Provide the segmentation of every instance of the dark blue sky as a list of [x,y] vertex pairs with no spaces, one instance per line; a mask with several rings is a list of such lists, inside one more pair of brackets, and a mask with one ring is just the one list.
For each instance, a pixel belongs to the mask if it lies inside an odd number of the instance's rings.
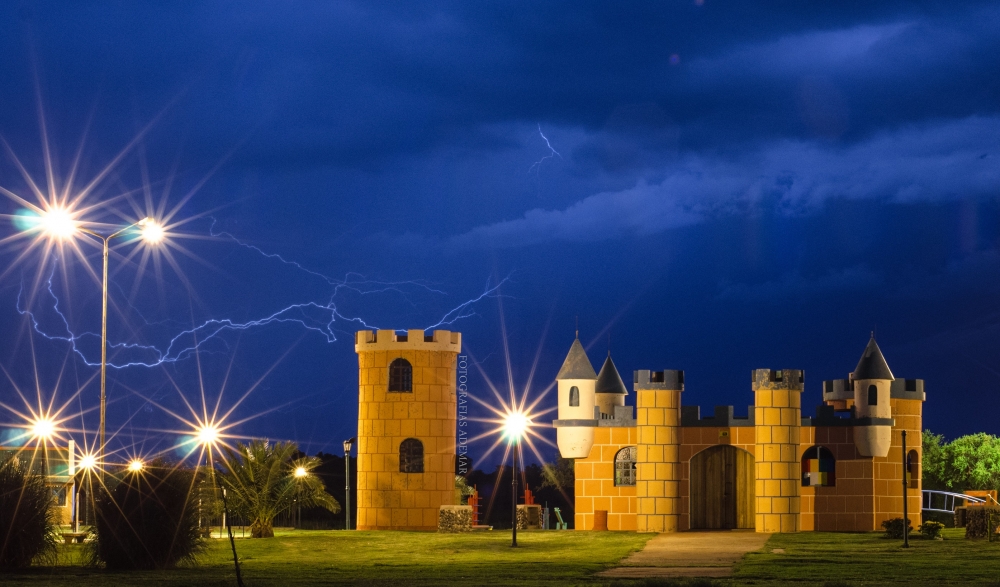
[[[42,135],[51,149],[56,187],[79,190],[139,136],[87,199],[90,220],[108,221],[145,215],[146,201],[180,207],[172,255],[178,266],[139,272],[131,243],[113,252],[111,342],[165,348],[177,334],[212,319],[244,323],[277,315],[265,326],[199,331],[201,380],[211,403],[225,386],[221,405],[230,407],[263,376],[230,419],[259,415],[233,433],[299,440],[308,452],[333,451],[356,430],[356,371],[351,318],[386,328],[425,328],[507,276],[501,290],[515,385],[524,386],[537,353],[536,391],[551,382],[572,340],[575,316],[596,368],[610,346],[626,381],[634,368],[686,370],[685,404],[736,404],[740,414],[751,401],[749,370],[762,367],[806,369],[806,414],[819,400],[820,382],[852,371],[873,329],[896,377],[927,379],[926,426],[950,437],[978,431],[1000,432],[993,413],[1000,392],[1000,9],[995,2],[839,2],[825,5],[723,1],[490,3],[214,2],[14,2],[0,6],[0,134],[33,179],[46,186]],[[56,267],[52,288],[74,334],[99,330],[99,289],[83,267],[99,268],[99,250],[83,244],[87,258],[46,259],[36,251],[14,264],[30,241],[11,237],[2,244],[0,363],[29,398],[35,397],[32,348],[42,395],[84,410],[87,429],[96,427],[95,337],[83,337],[75,355],[65,340],[45,340],[20,311],[41,265]],[[163,448],[173,442],[160,431],[180,426],[165,410],[186,412],[181,396],[199,398],[199,367],[182,335],[162,365],[111,370],[109,425],[130,451]],[[494,382],[505,378],[498,299],[487,296],[453,326]],[[38,331],[66,337],[66,328],[44,288],[32,304]],[[0,187],[34,202],[12,155],[0,162]],[[117,350],[111,360],[157,362],[153,349]],[[0,402],[22,405],[9,380],[0,384]],[[14,214],[20,205],[5,197],[0,214]],[[477,374],[473,392],[491,397]],[[78,149],[81,169],[68,182]],[[17,234],[7,221],[1,238]]]

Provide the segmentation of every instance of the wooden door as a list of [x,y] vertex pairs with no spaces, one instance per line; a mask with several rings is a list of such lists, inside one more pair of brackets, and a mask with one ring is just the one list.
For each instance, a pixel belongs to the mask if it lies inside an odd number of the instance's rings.
[[690,462],[690,529],[725,529],[754,528],[754,461],[749,452],[727,445],[718,445],[705,450],[695,455]]

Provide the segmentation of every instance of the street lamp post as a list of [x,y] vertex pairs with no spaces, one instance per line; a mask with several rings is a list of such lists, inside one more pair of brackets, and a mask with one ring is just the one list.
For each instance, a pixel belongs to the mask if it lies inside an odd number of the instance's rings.
[[[73,532],[78,534],[79,528],[80,492],[82,488],[82,481],[85,476],[89,480],[89,473],[97,463],[94,455],[88,454],[82,456],[79,462],[79,470],[74,473],[79,480],[74,480],[75,489],[74,502],[74,511]],[[88,488],[88,495],[91,493]]]
[[[55,239],[66,239],[78,232],[97,239],[102,242],[103,269],[102,274],[102,313],[100,397],[99,422],[100,462],[105,462],[106,424],[106,380],[107,358],[107,317],[109,246],[111,239],[121,236],[134,227],[140,227],[142,239],[148,243],[155,244],[163,240],[165,235],[163,227],[154,221],[151,217],[147,217],[108,235],[101,234],[91,229],[81,226],[70,211],[62,207],[56,206],[41,213],[38,226],[48,236]],[[100,472],[102,483],[104,478],[103,468]]]
[[295,527],[301,530],[301,486],[298,480],[303,478],[309,474],[305,466],[298,466],[294,471],[294,476],[296,479],[296,507],[297,511]]
[[904,537],[903,548],[909,548],[908,534],[909,532],[908,509],[907,505],[908,493],[908,462],[906,444],[906,430],[902,430],[902,452],[903,472],[902,476],[903,494],[903,533]]
[[351,517],[350,494],[351,489],[350,478],[350,469],[349,465],[351,448],[356,438],[352,438],[344,441],[343,444],[345,459],[345,530],[351,530]]
[[[96,238],[102,242],[103,269],[102,278],[102,315],[101,348],[100,401],[99,416],[99,430],[100,458],[103,462],[105,458],[106,426],[106,380],[107,358],[107,320],[108,286],[109,246],[110,240],[124,234],[130,229],[137,226],[141,228],[143,237],[147,242],[156,243],[163,239],[163,229],[150,218],[148,217],[106,236],[89,229],[81,227],[77,228],[80,232]],[[101,474],[103,482],[103,471]]]
[[508,439],[510,449],[513,453],[512,488],[512,501],[511,505],[512,515],[512,540],[511,547],[517,547],[517,488],[518,460],[517,456],[521,439],[532,423],[527,415],[519,411],[514,411],[506,416],[503,427],[504,433]]

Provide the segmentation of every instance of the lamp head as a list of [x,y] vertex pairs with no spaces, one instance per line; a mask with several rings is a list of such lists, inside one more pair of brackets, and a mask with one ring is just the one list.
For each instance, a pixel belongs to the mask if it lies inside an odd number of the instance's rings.
[[210,425],[206,425],[199,428],[197,434],[198,442],[203,445],[210,445],[216,442],[219,436],[218,429],[214,426]]
[[158,244],[165,238],[165,232],[163,226],[158,223],[151,217],[146,217],[138,222],[136,226],[140,227],[141,238],[149,244]]
[[128,471],[135,473],[141,472],[144,468],[144,464],[141,460],[137,459],[133,459],[128,466]]
[[349,455],[350,452],[353,444],[355,440],[353,437],[349,439],[344,441],[343,444],[345,455]]
[[508,414],[505,419],[503,427],[504,434],[510,441],[519,441],[524,435],[532,423],[530,418],[525,414],[519,411],[515,411]]
[[34,421],[31,426],[31,432],[34,437],[44,440],[49,440],[54,435],[56,426],[52,420],[48,418],[43,417]]
[[86,454],[80,457],[79,465],[80,469],[85,470],[92,470],[96,465],[96,457],[92,454]]
[[56,206],[41,213],[39,217],[38,225],[43,233],[48,236],[55,239],[64,240],[73,236],[77,230],[77,224],[72,215],[68,210],[60,206]]
[[294,475],[296,478],[300,478],[304,477],[309,474],[306,468],[302,466],[298,466],[294,471]]

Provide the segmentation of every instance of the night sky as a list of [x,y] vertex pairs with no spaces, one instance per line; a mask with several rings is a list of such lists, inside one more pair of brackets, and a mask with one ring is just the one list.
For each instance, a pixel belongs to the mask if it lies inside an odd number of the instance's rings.
[[[362,327],[422,328],[449,321],[490,381],[505,390],[507,351],[515,388],[524,389],[538,359],[528,396],[535,399],[552,381],[578,329],[596,370],[610,348],[627,384],[634,369],[684,369],[686,405],[734,405],[741,417],[752,402],[751,368],[800,368],[807,372],[803,415],[811,415],[823,380],[848,376],[873,331],[896,377],[926,379],[925,427],[950,437],[981,431],[999,434],[1000,350],[1000,8],[996,2],[741,2],[735,1],[423,3],[293,1],[241,2],[11,2],[0,5],[0,133],[7,146],[0,162],[0,365],[0,425],[17,426],[28,405],[53,402],[78,441],[96,429],[100,314],[100,250],[89,240],[48,252],[12,220],[25,200],[39,206],[29,181],[91,206],[80,219],[110,225],[169,215],[170,245],[141,268],[143,246],[122,238],[111,253],[110,361],[143,364],[109,370],[109,432],[120,455],[170,450],[191,411],[218,402],[233,435],[296,440],[308,452],[339,452],[341,441],[356,434],[357,368],[352,332]],[[471,392],[496,406],[485,377],[474,372]],[[471,450],[477,459],[491,442],[483,440]],[[551,391],[539,407],[555,406]]]

